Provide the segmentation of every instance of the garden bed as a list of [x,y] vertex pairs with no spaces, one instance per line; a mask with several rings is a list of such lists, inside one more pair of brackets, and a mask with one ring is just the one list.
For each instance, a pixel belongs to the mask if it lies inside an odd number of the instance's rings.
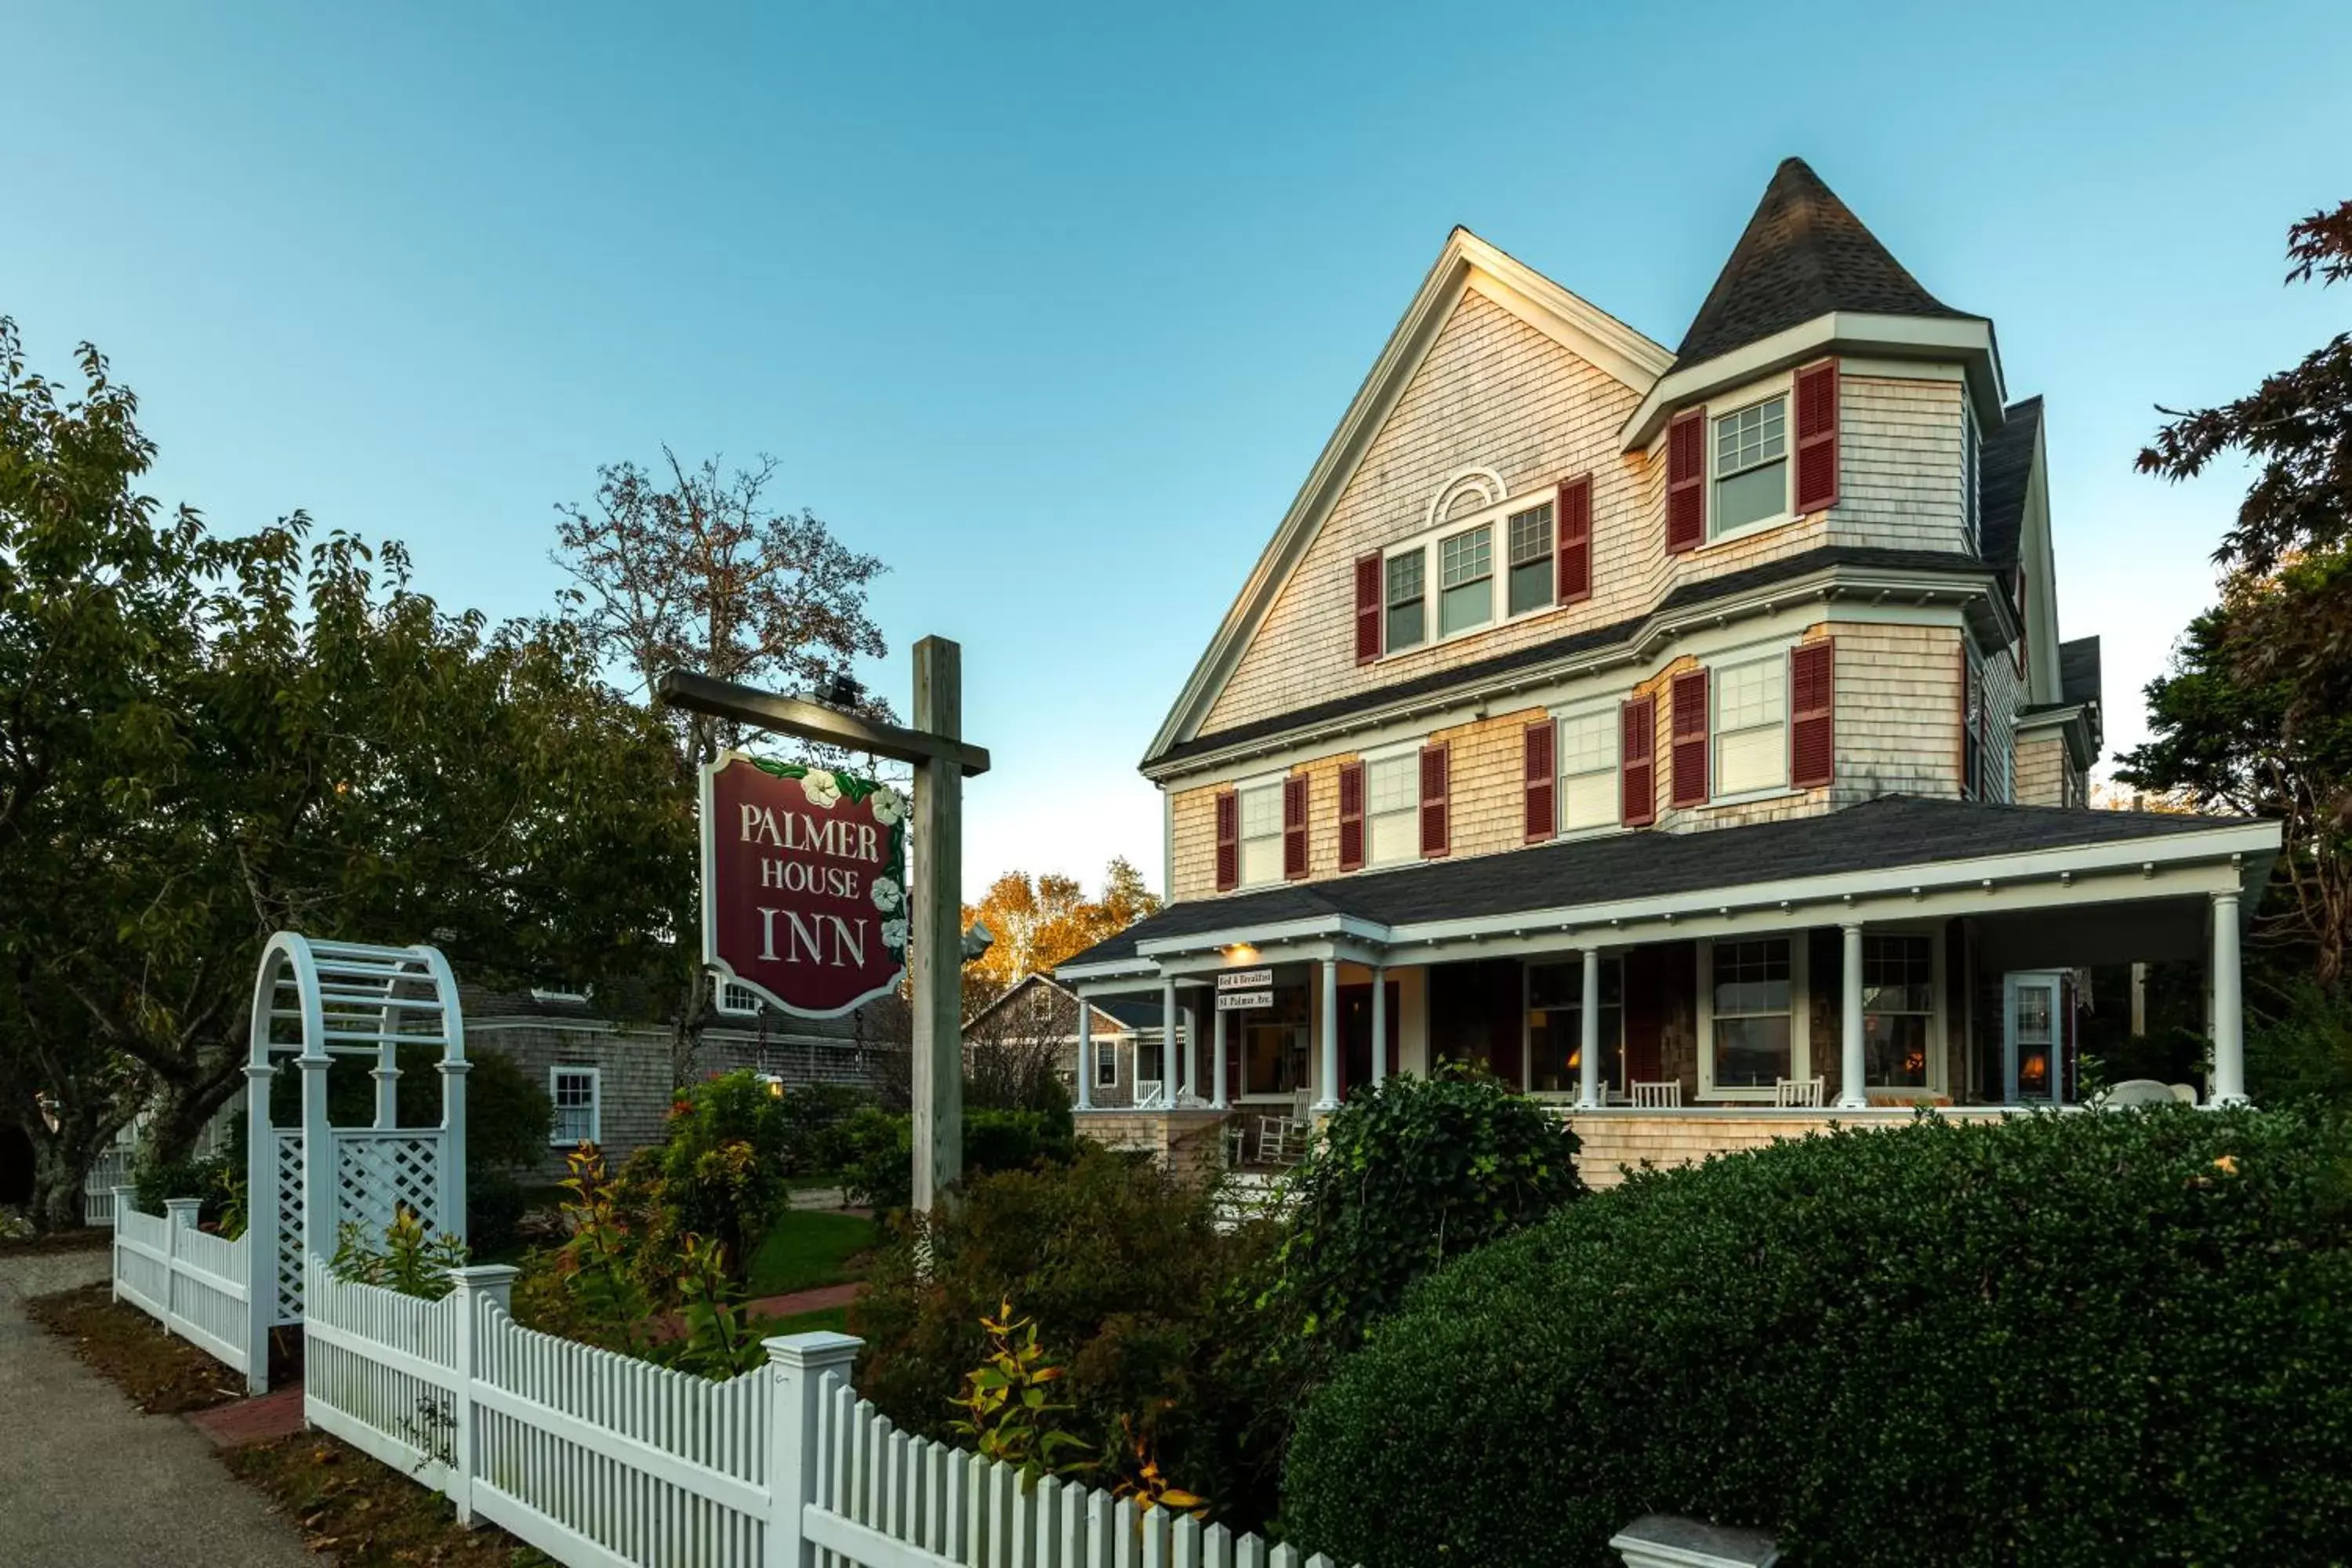
[[[100,1283],[32,1299],[25,1304],[28,1317],[66,1342],[75,1357],[121,1389],[142,1410],[152,1415],[176,1415],[206,1409],[246,1397],[242,1376],[186,1342],[165,1334],[152,1319],[131,1306],[111,1300],[108,1284]],[[273,1343],[273,1384],[299,1380],[299,1360],[280,1354]]]
[[555,1561],[492,1526],[467,1529],[458,1524],[446,1498],[330,1436],[306,1431],[271,1441],[225,1450],[222,1458],[235,1476],[269,1496],[277,1510],[300,1531],[306,1545],[342,1568],[389,1568],[395,1564],[435,1563],[457,1568],[534,1568]]

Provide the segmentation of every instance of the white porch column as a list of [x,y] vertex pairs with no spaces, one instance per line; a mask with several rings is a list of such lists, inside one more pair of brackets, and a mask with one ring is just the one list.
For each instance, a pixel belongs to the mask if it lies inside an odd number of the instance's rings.
[[1601,955],[1598,948],[1589,946],[1582,951],[1581,993],[1579,1045],[1580,1068],[1578,1109],[1592,1110],[1601,1108],[1600,1074],[1600,1029],[1599,1026]]
[[2210,1102],[2218,1107],[2248,1103],[2244,1077],[2240,932],[2240,893],[2234,890],[2213,893],[2210,976],[2213,1057]]
[[1325,958],[1320,963],[1319,1079],[1312,1109],[1318,1112],[1335,1111],[1339,1104],[1336,1089],[1339,1069],[1338,999],[1338,961]]
[[1092,1109],[1092,1081],[1095,1072],[1091,1026],[1091,1004],[1081,994],[1077,999],[1077,1059],[1076,1076],[1076,1109],[1086,1110]]
[[1200,1097],[1197,1078],[1196,1047],[1197,1043],[1197,1015],[1194,1006],[1188,1005],[1181,1008],[1181,1020],[1182,1035],[1182,1093],[1189,1100],[1197,1100]]
[[1213,1108],[1222,1110],[1228,1108],[1228,1047],[1226,1013],[1217,1006],[1213,996],[1212,1000],[1213,1046],[1213,1078],[1211,1101]]
[[1386,1076],[1386,1044],[1389,1021],[1386,1015],[1385,988],[1385,966],[1371,967],[1371,1046],[1370,1080],[1374,1087],[1383,1083]]
[[1174,1104],[1180,1086],[1178,1059],[1180,1020],[1175,984],[1173,979],[1164,979],[1162,1000],[1162,1058],[1160,1066],[1161,1102],[1168,1105]]
[[1841,1089],[1836,1104],[1839,1109],[1866,1109],[1864,993],[1864,932],[1859,922],[1843,925],[1842,1008],[1842,1059]]

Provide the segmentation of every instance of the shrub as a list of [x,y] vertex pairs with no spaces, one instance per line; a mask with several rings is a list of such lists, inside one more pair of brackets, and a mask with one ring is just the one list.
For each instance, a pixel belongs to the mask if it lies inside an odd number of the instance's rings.
[[714,1076],[690,1089],[677,1091],[662,1145],[630,1171],[633,1184],[655,1178],[646,1194],[669,1237],[698,1235],[718,1244],[727,1274],[739,1279],[766,1230],[788,1201],[785,1158],[789,1134],[782,1100],[748,1069]]
[[485,1254],[504,1253],[515,1244],[529,1200],[520,1182],[506,1170],[469,1168],[467,1175],[467,1236],[470,1246]]
[[[1076,1154],[1070,1114],[1066,1108],[1057,1115],[1045,1111],[967,1109],[963,1118],[963,1163],[966,1180],[997,1172],[1030,1169],[1045,1163],[1067,1164]],[[849,1199],[883,1215],[908,1207],[911,1200],[911,1119],[868,1107],[843,1123],[842,1138],[849,1156],[841,1169]]]
[[1327,1125],[1325,1138],[1290,1175],[1293,1206],[1269,1305],[1289,1310],[1303,1334],[1343,1351],[1360,1342],[1377,1319],[1395,1309],[1414,1282],[1446,1261],[1543,1217],[1585,1191],[1573,1163],[1579,1140],[1554,1114],[1480,1070],[1448,1065],[1432,1078],[1397,1077],[1355,1092]]
[[866,1097],[857,1089],[843,1085],[815,1083],[788,1089],[782,1100],[785,1127],[785,1163],[787,1173],[798,1177],[840,1172],[849,1161],[851,1150],[845,1130],[848,1121],[866,1102]]
[[2274,1106],[2308,1098],[2352,1109],[2352,996],[2305,976],[2293,981],[2271,996],[2247,1019],[2246,1060],[2249,1091],[2259,1104]]
[[1895,1131],[1837,1132],[1632,1180],[1435,1275],[1313,1399],[1300,1420],[1285,1481],[1286,1523],[1312,1548],[1373,1564],[1603,1564],[1609,1534],[1652,1510],[1775,1531],[1791,1563],[2340,1563],[2352,1551],[2352,1226],[2343,1197],[2346,1130],[2314,1115],[2165,1109],[2017,1119],[1994,1128],[1931,1119]]
[[[1269,1226],[1220,1232],[1207,1194],[1136,1158],[1087,1146],[1070,1163],[975,1177],[954,1209],[903,1226],[898,1240],[878,1256],[865,1294],[851,1310],[851,1330],[868,1341],[856,1375],[856,1387],[904,1429],[947,1441],[964,1375],[990,1354],[985,1325],[1005,1304],[1033,1322],[1045,1354],[1068,1369],[1058,1397],[1070,1405],[1063,1427],[1130,1474],[1107,1473],[1098,1484],[1144,1480],[1141,1467],[1154,1458],[1175,1485],[1213,1500],[1219,1519],[1244,1529],[1269,1514],[1278,1479],[1280,1443],[1257,1440],[1261,1429],[1286,1430],[1292,1400],[1265,1370],[1259,1340],[1271,1316],[1250,1310],[1272,1243]],[[917,1272],[917,1243],[929,1247],[929,1277]]]

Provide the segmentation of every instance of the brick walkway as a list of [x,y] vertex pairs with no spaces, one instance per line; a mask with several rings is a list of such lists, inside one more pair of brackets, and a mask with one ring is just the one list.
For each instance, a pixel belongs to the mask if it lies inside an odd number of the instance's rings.
[[783,1317],[831,1308],[845,1306],[855,1301],[863,1289],[862,1283],[854,1281],[835,1285],[820,1287],[792,1293],[752,1300],[744,1304],[746,1314],[761,1317]]
[[288,1436],[303,1427],[303,1390],[299,1382],[259,1396],[190,1414],[184,1418],[212,1442],[215,1447],[231,1447]]

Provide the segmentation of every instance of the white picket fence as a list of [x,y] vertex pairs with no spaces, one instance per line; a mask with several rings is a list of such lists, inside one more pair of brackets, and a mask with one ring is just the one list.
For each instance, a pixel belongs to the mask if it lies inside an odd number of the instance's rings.
[[133,1147],[119,1143],[105,1150],[95,1158],[85,1178],[83,1189],[84,1225],[92,1226],[112,1224],[115,1212],[115,1188],[129,1181]]
[[117,1300],[126,1301],[152,1317],[169,1332],[189,1341],[247,1378],[248,1387],[254,1387],[267,1371],[252,1365],[256,1337],[249,1331],[249,1271],[246,1237],[232,1241],[196,1229],[198,1199],[168,1200],[163,1217],[142,1213],[134,1206],[130,1187],[113,1194],[112,1294]]
[[1318,1558],[1050,1479],[1025,1483],[1014,1468],[898,1432],[848,1386],[858,1340],[823,1332],[767,1341],[769,1365],[719,1384],[526,1330],[508,1315],[512,1268],[457,1269],[457,1290],[436,1303],[338,1279],[314,1256],[306,1275],[305,1419],[450,1496],[461,1519],[489,1521],[573,1568],[1331,1568]]

